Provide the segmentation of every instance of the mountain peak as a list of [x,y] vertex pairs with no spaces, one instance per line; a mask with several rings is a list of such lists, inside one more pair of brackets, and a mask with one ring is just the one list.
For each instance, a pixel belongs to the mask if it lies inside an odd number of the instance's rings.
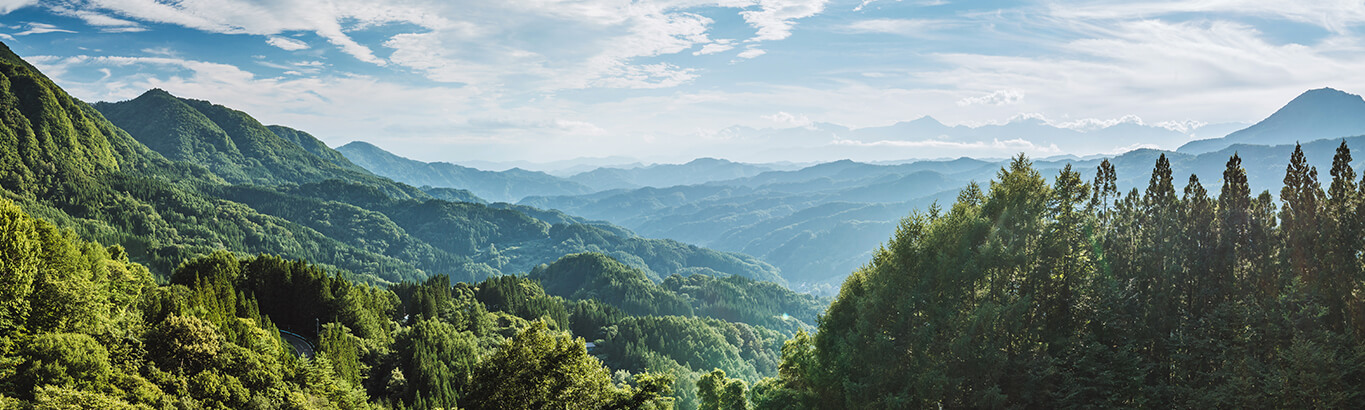
[[1217,139],[1193,141],[1181,147],[1180,152],[1195,153],[1212,152],[1234,144],[1276,145],[1361,135],[1365,135],[1365,100],[1361,96],[1330,88],[1319,88],[1304,92],[1263,120],[1247,128],[1232,133],[1223,138]]
[[1308,105],[1312,108],[1326,108],[1327,106],[1339,104],[1350,105],[1365,105],[1365,100],[1361,96],[1330,88],[1325,87],[1306,91],[1295,98],[1283,107],[1280,111],[1301,106]]
[[913,120],[908,123],[930,124],[943,125],[941,122],[929,115],[925,115]]
[[142,94],[136,98],[153,97],[166,97],[177,98],[167,91],[159,88],[152,88]]

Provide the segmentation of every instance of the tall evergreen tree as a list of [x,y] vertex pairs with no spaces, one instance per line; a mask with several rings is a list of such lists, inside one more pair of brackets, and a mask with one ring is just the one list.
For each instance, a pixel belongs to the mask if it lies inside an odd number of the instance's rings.
[[1251,198],[1245,170],[1241,165],[1241,158],[1235,152],[1227,163],[1223,175],[1223,185],[1218,198],[1218,245],[1214,253],[1215,266],[1210,271],[1208,287],[1212,298],[1211,302],[1215,304],[1236,296],[1238,283],[1244,283],[1250,268],[1246,254],[1248,250],[1251,225]]
[[1279,215],[1285,237],[1286,255],[1292,276],[1300,278],[1313,290],[1320,289],[1323,285],[1317,276],[1321,271],[1317,257],[1318,253],[1316,248],[1320,242],[1318,214],[1324,194],[1318,181],[1316,168],[1309,166],[1301,146],[1296,144],[1287,167],[1280,195],[1282,205]]
[[1324,201],[1323,214],[1321,219],[1322,233],[1321,283],[1329,309],[1327,323],[1340,331],[1349,323],[1358,341],[1365,337],[1365,321],[1350,320],[1352,311],[1359,312],[1363,306],[1350,306],[1351,294],[1356,288],[1355,283],[1362,279],[1361,266],[1356,255],[1361,246],[1361,221],[1358,210],[1361,204],[1355,172],[1351,166],[1352,155],[1344,139],[1336,150],[1330,172],[1332,179]]

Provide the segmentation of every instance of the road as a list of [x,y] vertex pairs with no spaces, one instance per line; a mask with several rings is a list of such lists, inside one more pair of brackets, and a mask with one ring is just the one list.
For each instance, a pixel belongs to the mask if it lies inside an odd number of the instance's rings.
[[280,332],[282,339],[289,343],[294,349],[297,355],[304,358],[311,358],[314,353],[314,349],[311,343],[305,338],[297,334],[282,330]]

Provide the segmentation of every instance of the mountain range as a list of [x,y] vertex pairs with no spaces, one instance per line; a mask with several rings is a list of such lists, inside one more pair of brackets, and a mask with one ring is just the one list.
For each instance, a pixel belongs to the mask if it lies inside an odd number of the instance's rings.
[[[540,196],[523,199],[522,204],[562,210],[573,214],[616,222],[644,235],[673,238],[700,245],[752,254],[782,269],[784,276],[800,290],[829,291],[847,274],[868,261],[874,249],[894,231],[900,218],[916,210],[923,211],[933,203],[950,204],[965,184],[990,180],[1009,161],[962,158],[954,160],[916,161],[877,165],[844,160],[821,164],[794,171],[768,171],[751,177],[710,181],[701,185],[614,190],[575,196]],[[1202,143],[1220,147],[1207,152],[1195,152],[1137,149],[1112,157],[1093,156],[1083,159],[1070,156],[1034,160],[1034,166],[1048,178],[1070,164],[1086,178],[1093,178],[1096,166],[1107,157],[1116,167],[1120,189],[1144,188],[1158,156],[1166,155],[1180,184],[1195,173],[1207,191],[1217,192],[1225,163],[1234,153],[1242,157],[1252,189],[1278,191],[1285,164],[1299,132],[1261,133],[1260,145],[1239,144],[1240,137],[1265,129],[1331,129],[1346,129],[1309,135],[1328,137],[1310,142],[1306,137],[1303,148],[1311,165],[1327,170],[1336,147],[1344,140],[1350,146],[1365,147],[1365,138],[1353,136],[1350,126],[1325,127],[1319,124],[1331,121],[1348,124],[1365,117],[1365,112],[1356,109],[1359,98],[1336,90],[1312,90],[1295,99],[1270,118],[1227,137]],[[879,130],[887,135],[907,135],[945,129],[933,119],[923,119]]]
[[517,168],[498,172],[481,170],[443,162],[427,163],[397,156],[366,142],[356,141],[335,149],[351,161],[382,176],[407,184],[466,189],[478,196],[492,201],[513,202],[526,196],[549,193],[560,195],[589,193],[593,190],[579,183],[535,171],[528,171]]
[[[789,290],[775,268],[752,257],[639,236],[617,225],[509,203],[486,204],[465,190],[413,186],[371,174],[303,131],[260,123],[247,113],[154,89],[130,101],[89,105],[74,98],[0,43],[0,273],[0,408],[157,408],[604,408],[699,407],[696,382],[715,368],[752,383],[777,374],[784,339],[813,327],[830,300]],[[558,385],[544,395],[526,392]]]
[[263,125],[248,114],[210,102],[176,97],[162,90],[152,90],[130,101],[87,105],[69,96],[40,72],[6,49],[0,50],[0,71],[7,78],[0,93],[8,108],[1,116],[0,189],[27,212],[104,243],[123,245],[130,258],[164,275],[192,256],[225,249],[237,252],[288,255],[341,269],[356,280],[381,284],[420,280],[439,273],[466,282],[497,275],[523,273],[567,254],[592,251],[608,255],[658,281],[672,274],[736,275],[784,283],[776,268],[746,255],[721,252],[673,241],[644,238],[618,226],[522,206],[449,201],[436,198],[476,199],[463,190],[423,189],[371,174],[302,131]]

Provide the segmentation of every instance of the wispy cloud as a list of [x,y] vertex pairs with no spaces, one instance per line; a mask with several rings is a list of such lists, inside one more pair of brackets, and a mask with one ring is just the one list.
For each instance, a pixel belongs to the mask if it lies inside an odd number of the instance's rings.
[[851,33],[873,33],[892,34],[911,37],[923,36],[934,31],[955,26],[957,24],[947,20],[927,19],[879,18],[854,21],[840,27],[840,31]]
[[98,28],[101,32],[110,33],[120,33],[145,31],[146,29],[139,24],[135,22],[110,16],[106,14],[90,10],[80,9],[76,9],[58,5],[52,7],[52,11],[58,14],[81,19],[87,24]]
[[1263,17],[1275,19],[1287,19],[1292,21],[1316,25],[1338,33],[1346,33],[1350,27],[1365,23],[1365,3],[1354,0],[1283,1],[1273,0],[1200,0],[1194,1],[1100,0],[1096,1],[1050,5],[1049,13],[1060,18],[1088,20],[1117,20],[1121,21],[1144,20],[1179,14],[1204,13]]
[[76,33],[76,31],[60,28],[54,25],[42,23],[33,22],[25,24],[26,29],[12,34],[14,36],[24,36],[36,34],[57,33]]
[[[386,62],[375,56],[369,48],[358,43],[346,33],[347,29],[386,23],[409,23],[427,27],[440,27],[444,20],[433,16],[421,8],[354,0],[340,0],[319,4],[310,1],[292,0],[257,2],[242,0],[222,0],[206,2],[183,2],[167,3],[138,0],[72,0],[69,4],[52,7],[55,11],[81,17],[91,25],[127,26],[128,19],[154,23],[171,24],[214,33],[268,35],[274,35],[289,31],[306,31],[315,33],[346,53],[362,61],[382,65]],[[109,13],[123,18],[110,17]]]

